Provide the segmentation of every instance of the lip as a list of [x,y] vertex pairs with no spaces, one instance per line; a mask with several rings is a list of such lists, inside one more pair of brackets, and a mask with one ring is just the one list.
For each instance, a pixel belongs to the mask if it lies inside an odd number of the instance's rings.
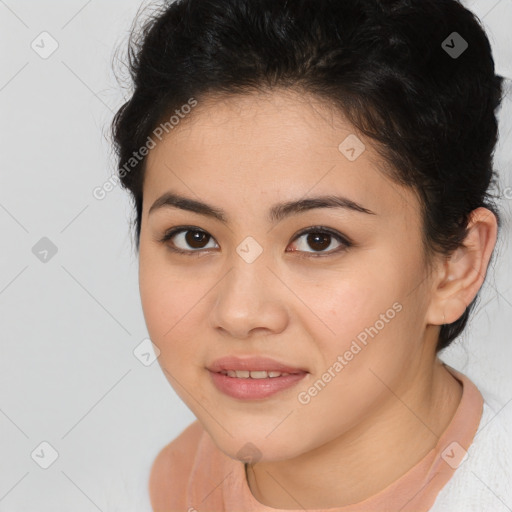
[[291,374],[286,376],[260,379],[230,377],[221,373],[209,371],[209,373],[216,388],[223,393],[233,398],[245,400],[255,400],[267,398],[279,392],[292,387],[305,377],[308,373]]
[[[231,356],[218,359],[207,367],[213,383],[218,390],[230,397],[245,400],[254,400],[267,398],[279,392],[292,387],[304,378],[309,372],[302,368],[293,367],[270,358],[264,357],[252,357],[242,358]],[[224,370],[277,371],[291,374],[285,376],[260,379],[230,377],[219,372]]]
[[288,365],[271,358],[265,357],[253,357],[255,356],[241,358],[234,356],[228,356],[216,360],[206,368],[209,370],[216,373],[223,371],[228,370],[270,371],[278,371],[284,373],[299,374],[308,373],[307,369],[294,367]]

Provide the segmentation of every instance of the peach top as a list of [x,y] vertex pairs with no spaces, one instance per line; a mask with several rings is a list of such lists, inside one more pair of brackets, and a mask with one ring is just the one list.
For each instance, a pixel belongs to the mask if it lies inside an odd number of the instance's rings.
[[[153,501],[154,512],[277,512],[286,511],[266,506],[255,499],[247,483],[244,463],[230,458],[218,449],[207,432],[195,421],[164,449],[159,457],[165,456],[164,469],[156,484],[166,486],[164,506],[161,501]],[[477,431],[483,411],[483,397],[475,385],[464,375],[445,364],[448,370],[462,385],[462,398],[451,421],[440,437],[435,447],[407,472],[391,484],[376,494],[355,504],[325,509],[315,509],[311,512],[417,512],[428,511],[432,506],[439,492],[452,476],[462,461]]]

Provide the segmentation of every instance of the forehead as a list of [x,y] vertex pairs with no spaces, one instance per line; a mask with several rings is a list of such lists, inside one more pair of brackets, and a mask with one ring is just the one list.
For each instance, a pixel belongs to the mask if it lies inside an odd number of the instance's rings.
[[[302,95],[295,91],[283,89],[278,89],[271,92],[261,92],[242,95],[219,96],[210,95],[199,101],[197,106],[178,123],[163,139],[160,148],[178,145],[184,147],[188,145],[215,147],[217,145],[225,146],[226,140],[230,141],[232,148],[240,152],[264,147],[274,150],[269,156],[277,156],[275,151],[287,151],[289,157],[290,149],[298,155],[305,146],[310,151],[322,151],[331,147],[342,134],[354,133],[354,129],[344,118],[342,113],[331,108],[319,99],[311,95]],[[159,153],[158,149],[153,153],[153,157]]]
[[144,190],[145,210],[165,189],[179,190],[190,195],[191,189],[204,199],[210,197],[213,204],[223,203],[228,204],[244,198],[246,193],[269,199],[295,199],[310,194],[341,193],[384,215],[402,213],[407,209],[418,210],[418,204],[413,192],[390,181],[382,171],[386,163],[373,146],[372,141],[359,135],[338,109],[330,108],[320,99],[286,90],[280,90],[270,93],[258,93],[225,97],[211,96],[202,101],[156,144],[147,157]]

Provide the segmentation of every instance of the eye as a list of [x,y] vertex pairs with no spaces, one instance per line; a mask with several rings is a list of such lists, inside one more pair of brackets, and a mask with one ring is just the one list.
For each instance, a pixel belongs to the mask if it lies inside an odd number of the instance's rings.
[[[172,246],[168,247],[174,252],[187,255],[193,255],[203,249],[207,248],[208,242],[214,238],[204,231],[194,227],[180,227],[172,229],[166,233],[160,241],[162,244],[172,239]],[[189,250],[190,247],[196,250]]]
[[[287,252],[300,252],[307,253],[307,255],[299,255],[302,257],[315,257],[328,256],[346,249],[352,245],[350,241],[340,234],[328,228],[318,226],[316,227],[311,227],[301,232],[295,237],[294,241],[303,238],[302,243],[298,243],[298,248],[297,248]],[[338,247],[332,248],[333,239],[339,243]],[[306,251],[307,246],[313,248],[313,251]],[[331,247],[331,250],[327,251],[325,250]]]

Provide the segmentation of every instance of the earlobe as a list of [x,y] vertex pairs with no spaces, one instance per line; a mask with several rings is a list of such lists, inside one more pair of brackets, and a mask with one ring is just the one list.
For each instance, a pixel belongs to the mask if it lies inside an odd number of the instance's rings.
[[449,324],[459,319],[477,294],[483,284],[491,256],[496,243],[497,233],[497,221],[495,215],[488,209],[481,207],[472,212],[468,225],[468,232],[462,246],[457,249],[444,263],[444,270],[443,275],[434,291],[430,309],[428,314],[427,323],[436,325]]

